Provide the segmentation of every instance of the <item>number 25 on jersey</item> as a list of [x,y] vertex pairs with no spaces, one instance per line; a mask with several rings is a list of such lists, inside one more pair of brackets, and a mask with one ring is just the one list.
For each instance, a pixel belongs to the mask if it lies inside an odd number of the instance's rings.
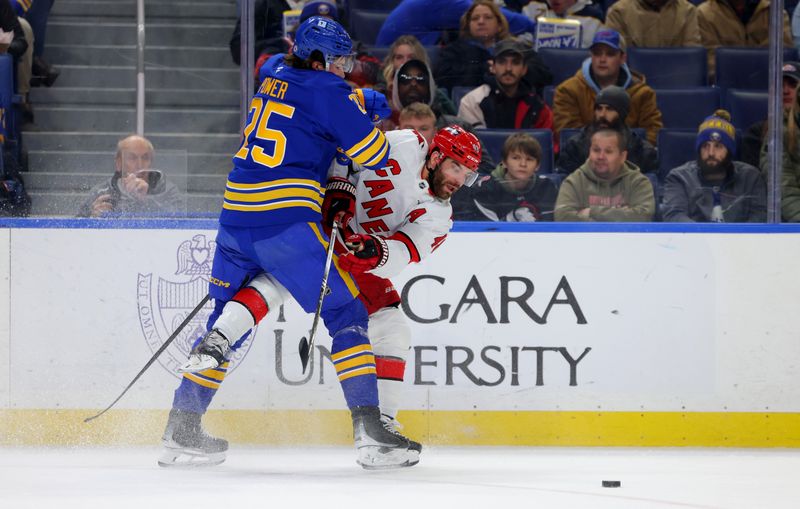
[[[250,154],[254,162],[272,168],[282,164],[286,151],[286,136],[280,131],[267,127],[271,114],[279,115],[291,119],[295,111],[294,107],[278,102],[255,97],[251,103],[250,109],[252,116],[244,131],[244,143],[234,157],[244,159]],[[256,129],[255,138],[259,140],[275,142],[272,154],[266,153],[263,147],[256,143],[252,147],[248,146],[248,141],[254,129]]]

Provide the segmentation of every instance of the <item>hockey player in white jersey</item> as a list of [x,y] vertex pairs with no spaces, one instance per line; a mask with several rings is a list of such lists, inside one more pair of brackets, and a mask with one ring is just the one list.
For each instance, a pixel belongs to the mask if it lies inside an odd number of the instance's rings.
[[388,166],[374,172],[359,171],[358,166],[334,165],[334,172],[328,182],[323,209],[323,225],[329,225],[336,216],[344,227],[347,252],[339,255],[338,266],[353,275],[361,292],[360,297],[369,314],[369,337],[373,347],[378,380],[381,418],[387,428],[393,430],[399,426],[396,417],[399,407],[407,355],[410,349],[410,329],[399,307],[401,299],[389,278],[396,276],[409,264],[419,262],[441,246],[452,227],[452,208],[448,199],[464,185],[471,186],[478,177],[477,171],[481,156],[480,142],[474,135],[457,126],[448,126],[437,132],[429,147],[423,137],[413,129],[386,132],[390,147]]

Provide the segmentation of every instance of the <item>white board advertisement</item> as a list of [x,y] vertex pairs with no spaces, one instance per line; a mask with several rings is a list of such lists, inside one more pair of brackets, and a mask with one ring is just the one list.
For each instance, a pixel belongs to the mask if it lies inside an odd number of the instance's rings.
[[[406,269],[395,281],[414,336],[406,370],[408,409],[459,410],[525,410],[686,411],[748,410],[797,411],[800,401],[796,380],[800,348],[790,320],[800,292],[800,274],[793,268],[800,239],[790,235],[750,235],[583,233],[454,233],[432,257]],[[119,393],[206,292],[214,247],[214,231],[21,229],[11,233],[11,324],[10,407],[15,408],[102,408]],[[290,302],[272,312],[235,356],[229,374],[211,407],[234,409],[341,409],[345,405],[331,363],[323,357],[330,349],[330,338],[321,333],[311,370],[303,376],[297,352],[299,339],[308,334],[312,317]],[[169,408],[179,378],[174,370],[205,326],[210,304],[175,341],[118,405],[122,408]]]

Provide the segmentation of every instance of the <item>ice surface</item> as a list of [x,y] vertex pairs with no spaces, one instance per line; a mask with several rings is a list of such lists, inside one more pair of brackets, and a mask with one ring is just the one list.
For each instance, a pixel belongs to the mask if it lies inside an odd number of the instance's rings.
[[[96,448],[54,449],[0,448],[0,509],[48,508],[61,509],[147,509],[193,507],[296,509],[308,507],[318,509],[337,507],[418,509],[423,508],[595,508],[797,508],[800,494],[800,452],[791,450],[689,449],[506,448],[486,447],[459,448],[439,447],[425,449],[417,467],[392,471],[364,471],[355,464],[355,452],[349,448],[259,448],[233,445],[226,463],[217,467],[189,470],[165,469],[156,466],[157,448]],[[621,480],[622,488],[601,488],[601,480]]]

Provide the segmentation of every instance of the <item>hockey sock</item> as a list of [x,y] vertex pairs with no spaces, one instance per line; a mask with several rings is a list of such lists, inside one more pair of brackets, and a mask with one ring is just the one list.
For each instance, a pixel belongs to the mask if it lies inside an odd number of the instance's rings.
[[400,404],[400,398],[403,385],[405,366],[405,360],[397,357],[375,356],[376,372],[378,380],[378,385],[381,413],[392,418],[396,417]]
[[378,406],[378,395],[375,360],[371,346],[362,327],[353,326],[338,331],[333,338],[331,358],[335,368],[349,408],[368,406]]
[[173,402],[173,408],[185,411],[203,414],[205,413],[219,387],[226,375],[229,364],[230,363],[226,362],[219,367],[202,371],[197,373],[185,373],[179,386],[175,392]]

